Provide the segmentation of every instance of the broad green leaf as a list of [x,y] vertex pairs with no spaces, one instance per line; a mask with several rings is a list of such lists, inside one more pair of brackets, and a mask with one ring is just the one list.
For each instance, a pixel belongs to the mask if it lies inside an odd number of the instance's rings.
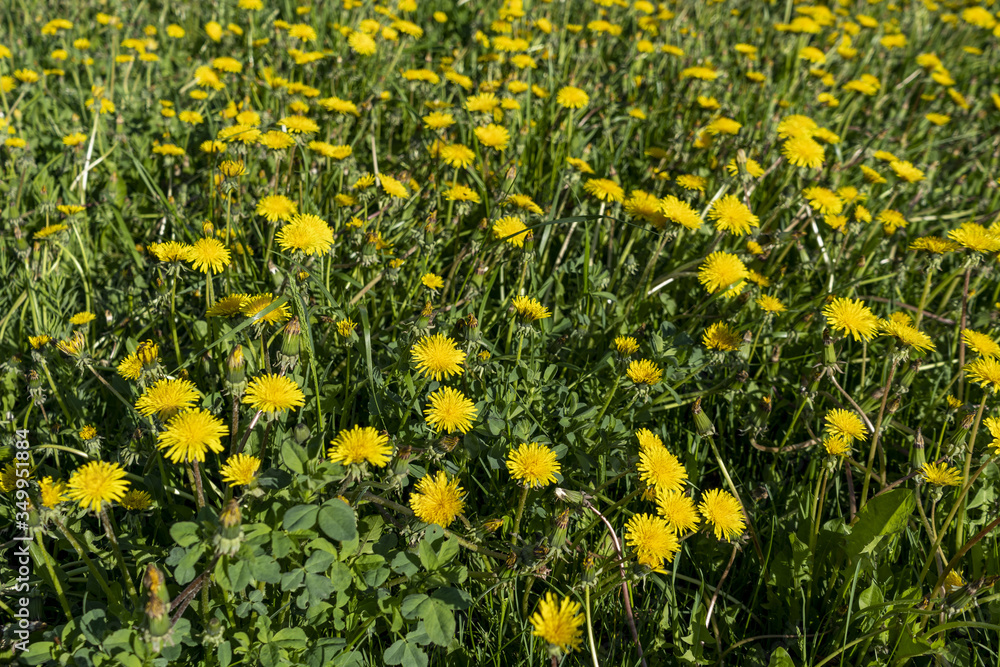
[[320,506],[318,519],[320,528],[329,538],[340,541],[346,541],[356,539],[358,535],[356,517],[352,508],[340,499],[332,499]]
[[302,530],[309,530],[315,525],[319,508],[314,505],[296,505],[285,512],[283,520],[283,525],[286,531],[292,532]]
[[768,667],[795,667],[795,663],[784,648],[778,647],[771,655]]
[[391,645],[383,654],[383,660],[386,665],[400,665],[403,667],[426,667],[428,663],[428,659],[426,653],[417,646],[408,642],[404,639],[400,639]]
[[898,488],[885,494],[875,497],[862,508],[846,539],[846,549],[852,560],[863,554],[870,553],[883,537],[904,530],[916,504],[912,489]]
[[421,605],[419,612],[424,622],[424,628],[431,640],[436,644],[443,647],[448,646],[454,635],[456,625],[453,612],[442,602],[431,597]]
[[336,560],[336,556],[324,550],[314,550],[304,565],[305,570],[312,573],[320,573],[326,571],[332,563]]
[[287,438],[282,446],[281,451],[282,460],[288,468],[294,472],[301,474],[305,471],[305,465],[308,461],[308,457],[305,450],[292,439]]
[[189,547],[200,539],[198,535],[199,526],[196,522],[175,522],[170,528],[170,534],[176,543],[182,547]]

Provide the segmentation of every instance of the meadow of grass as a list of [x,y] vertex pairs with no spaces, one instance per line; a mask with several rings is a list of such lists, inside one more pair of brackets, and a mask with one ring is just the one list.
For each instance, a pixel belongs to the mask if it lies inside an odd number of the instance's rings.
[[999,419],[1000,201],[1000,6],[993,2],[507,0],[503,2],[226,0],[221,2],[11,0],[0,5],[0,425],[0,544],[0,656],[21,665],[774,665],[1000,665]]

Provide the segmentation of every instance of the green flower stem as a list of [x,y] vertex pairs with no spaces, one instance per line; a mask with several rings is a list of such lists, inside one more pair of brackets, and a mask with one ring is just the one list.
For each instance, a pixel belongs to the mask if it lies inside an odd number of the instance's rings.
[[176,321],[176,289],[178,276],[174,272],[171,290],[170,313],[170,326],[172,339],[177,360],[178,366],[183,364],[177,332]]
[[751,536],[757,556],[763,567],[766,569],[766,562],[752,521],[744,503],[725,465],[712,436],[705,436],[709,444],[719,466],[721,472],[728,485],[730,491],[739,502],[746,521],[747,528]]
[[933,591],[936,591],[942,588],[948,575],[971,548],[989,534],[995,528],[1000,524],[1000,516],[998,516],[960,548],[944,568],[939,578],[935,584]]
[[522,488],[517,507],[513,527],[511,534],[511,545],[516,547],[516,542],[518,537],[518,533],[529,489],[527,485],[522,487]]
[[[963,468],[963,479],[968,479],[971,469],[971,465],[976,439],[981,422],[988,394],[985,391],[977,411],[975,419],[968,442],[965,460]],[[959,503],[959,509],[957,517],[956,532],[956,549],[960,547],[963,541],[964,533],[966,510],[966,498],[964,495]]]
[[968,266],[965,272],[962,296],[962,300],[961,317],[959,327],[959,360],[958,397],[961,400],[965,400],[965,394],[964,377],[960,374],[965,365],[965,340],[961,335],[961,331],[966,328],[970,279],[971,273],[971,266]]
[[613,386],[608,394],[608,396],[600,411],[593,421],[592,426],[587,435],[588,438],[592,436],[598,429],[602,419],[609,407],[616,394],[617,389],[620,383],[621,378],[621,374],[616,374],[615,381]]
[[645,659],[635,623],[628,585],[628,579],[625,566],[625,560],[620,541],[610,521],[585,498],[582,505],[594,512],[605,525],[611,537],[613,546],[617,554],[620,574],[623,600],[628,624],[642,667],[648,667]]
[[197,460],[191,460],[191,466],[188,470],[189,477],[191,480],[196,496],[196,503],[199,510],[205,507],[205,502],[203,486],[199,464]]
[[937,536],[932,545],[917,584],[917,589],[922,585],[928,573],[935,554],[942,543],[948,527],[958,512],[959,506],[965,499],[971,487],[988,465],[993,461],[993,456],[984,462],[965,482],[959,493],[959,496],[945,520],[942,524]]
[[43,370],[55,398],[64,416],[69,423],[73,421],[70,413],[55,383],[47,365],[44,361],[40,364]]
[[35,533],[35,539],[36,545],[41,553],[47,572],[54,587],[61,606],[68,621],[72,621],[74,617],[70,606],[66,597],[61,583],[55,571],[53,560],[45,548],[41,533]]
[[885,412],[885,408],[889,394],[889,391],[898,363],[894,358],[883,391],[880,409],[877,418],[865,469],[865,475],[862,488],[861,501],[859,507],[863,507],[867,501],[875,455],[879,441],[881,428]]
[[929,294],[932,279],[936,272],[928,269],[927,272],[921,298],[918,307],[914,327],[919,329],[920,324],[924,314],[924,308],[927,302]]
[[596,646],[594,638],[593,627],[591,616],[590,594],[589,596],[590,587],[588,586],[584,588],[585,605],[588,639],[588,643],[590,650],[593,667],[600,667],[596,650]]
[[123,576],[130,599],[135,609],[139,609],[140,605],[139,598],[131,576],[125,563],[123,555],[121,551],[107,511],[106,505],[102,503],[99,514],[107,536],[111,544]]
[[813,525],[810,534],[810,553],[815,554],[815,546],[818,535],[820,519],[822,512],[822,505],[825,497],[827,476],[827,470],[825,466],[814,490],[814,495],[812,511],[812,517]]
[[96,567],[92,560],[86,554],[81,546],[79,537],[71,530],[58,518],[54,516],[53,521],[57,527],[63,534],[77,553],[81,560],[86,564],[92,575],[104,592],[108,600],[112,600],[116,597],[111,591],[106,580]]
[[86,366],[95,377],[107,388],[130,410],[133,408],[132,403],[127,400],[111,386],[109,382],[102,377],[93,367],[89,360],[86,364]]

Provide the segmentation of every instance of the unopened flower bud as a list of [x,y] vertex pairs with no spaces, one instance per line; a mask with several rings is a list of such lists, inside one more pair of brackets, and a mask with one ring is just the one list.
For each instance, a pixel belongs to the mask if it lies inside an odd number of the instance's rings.
[[216,552],[221,555],[233,556],[237,553],[243,540],[242,517],[238,502],[231,498],[226,507],[219,516],[219,529],[214,537],[213,542],[216,548]]
[[293,316],[286,324],[283,330],[283,335],[282,346],[277,356],[278,358],[279,366],[285,369],[293,368],[297,365],[300,350],[301,326],[299,319]]
[[701,407],[701,400],[700,398],[695,401],[692,411],[694,416],[696,429],[701,436],[712,436],[715,432],[715,428],[708,416],[706,415]]
[[247,384],[246,379],[246,366],[241,344],[237,344],[227,359],[227,383],[231,394],[235,396],[241,396],[246,388]]

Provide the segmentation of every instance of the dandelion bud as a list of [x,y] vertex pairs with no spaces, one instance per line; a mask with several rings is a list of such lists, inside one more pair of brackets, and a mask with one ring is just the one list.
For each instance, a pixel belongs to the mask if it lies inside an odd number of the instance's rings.
[[901,400],[899,396],[894,396],[887,407],[889,414],[894,414],[900,408],[901,404]]
[[301,326],[299,319],[294,316],[285,326],[283,330],[283,335],[282,346],[277,356],[278,358],[279,366],[285,369],[294,367],[297,365],[300,348]]
[[211,221],[205,221],[202,226],[203,234],[204,236],[209,237],[213,236],[214,232],[214,227]]
[[557,516],[555,522],[555,527],[551,541],[551,545],[553,549],[562,549],[567,543],[569,520],[572,514],[571,510],[566,509]]
[[914,470],[920,470],[926,462],[925,451],[925,442],[919,427],[915,431],[914,446],[911,453],[912,465]]
[[585,499],[585,495],[581,492],[577,491],[572,491],[562,488],[555,488],[555,494],[556,498],[564,502],[575,505],[582,505]]
[[227,359],[227,384],[231,394],[237,396],[241,396],[247,385],[246,381],[245,360],[243,355],[242,346],[237,344]]
[[828,366],[832,366],[836,365],[836,352],[830,330],[829,328],[824,328],[823,333],[824,355],[824,364]]
[[311,437],[311,431],[308,425],[304,423],[298,423],[294,428],[293,433],[297,444],[302,445]]
[[143,587],[146,591],[148,599],[145,608],[148,625],[148,634],[152,637],[162,637],[167,634],[171,626],[171,622],[169,614],[170,596],[166,586],[163,572],[154,564],[149,564],[142,581]]
[[744,332],[741,344],[737,353],[739,358],[743,360],[748,360],[752,349],[753,335],[749,329]]
[[701,400],[700,398],[695,401],[692,411],[695,421],[695,425],[699,435],[706,436],[712,436],[715,432],[715,428],[708,416],[704,414],[704,412],[701,407]]
[[222,625],[218,618],[212,617],[209,621],[203,635],[202,640],[203,645],[211,647],[216,647],[220,645],[224,638],[224,633]]
[[965,447],[965,442],[974,419],[974,414],[970,410],[959,414],[959,421],[955,428],[947,438],[942,449],[945,456],[950,458],[958,455],[964,451]]
[[33,399],[36,405],[40,405],[44,400],[44,391],[42,387],[42,382],[40,376],[37,371],[32,370],[27,373],[27,379],[29,396]]
[[139,344],[135,354],[137,358],[142,365],[144,371],[151,371],[155,369],[158,364],[158,355],[159,349],[157,344],[150,340],[148,340]]
[[230,499],[226,507],[219,517],[219,528],[213,540],[216,550],[219,555],[233,556],[238,552],[244,536],[243,530],[241,525],[242,517],[238,502],[234,499]]

